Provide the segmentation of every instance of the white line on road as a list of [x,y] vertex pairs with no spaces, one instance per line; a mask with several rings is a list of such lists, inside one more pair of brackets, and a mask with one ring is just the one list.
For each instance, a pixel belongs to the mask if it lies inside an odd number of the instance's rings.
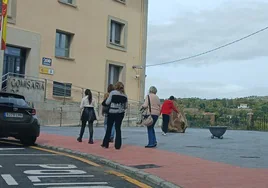
[[0,151],[9,150],[24,150],[26,148],[0,148]]
[[18,185],[18,184],[14,178],[9,174],[3,174],[1,175],[3,179],[4,179],[7,184],[8,185],[12,186],[13,185]]
[[15,154],[0,154],[0,156],[54,156],[58,154],[41,154],[35,153],[29,154],[25,153],[27,154],[17,154],[13,153]]
[[24,171],[25,174],[32,175],[75,175],[88,174],[84,171],[80,170],[28,170]]
[[61,176],[28,176],[28,177],[30,181],[35,183],[40,182],[41,182],[40,178],[91,178],[95,176],[93,175],[63,175]]
[[115,187],[107,186],[81,186],[69,187],[63,186],[65,187],[46,187],[49,188],[113,188]]
[[85,182],[81,183],[77,182],[75,183],[38,183],[33,185],[36,186],[50,186],[65,185],[106,185],[109,183],[105,182]]
[[68,164],[15,164],[15,166],[26,167],[24,166],[29,167],[29,166],[34,167],[32,166],[36,167],[39,167],[51,169],[71,169],[78,168],[74,165]]

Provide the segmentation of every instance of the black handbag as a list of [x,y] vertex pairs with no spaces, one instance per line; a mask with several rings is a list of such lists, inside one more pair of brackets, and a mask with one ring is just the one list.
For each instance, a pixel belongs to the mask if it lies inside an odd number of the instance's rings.
[[108,99],[105,99],[102,103],[102,111],[104,114],[108,114],[109,113],[110,105],[106,105],[106,100]]

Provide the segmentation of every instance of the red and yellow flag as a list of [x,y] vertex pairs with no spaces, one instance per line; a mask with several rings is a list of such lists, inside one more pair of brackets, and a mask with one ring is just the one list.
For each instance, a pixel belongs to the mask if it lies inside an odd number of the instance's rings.
[[2,34],[1,43],[1,50],[5,50],[6,48],[6,36],[7,20],[7,12],[8,0],[1,0],[2,2],[2,8],[1,23],[1,30]]

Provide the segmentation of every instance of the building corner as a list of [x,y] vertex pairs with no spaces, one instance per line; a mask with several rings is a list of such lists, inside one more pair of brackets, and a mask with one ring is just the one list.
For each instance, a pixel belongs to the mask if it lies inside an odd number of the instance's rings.
[[142,15],[143,13],[142,20],[142,42],[142,67],[143,67],[142,71],[142,75],[140,81],[140,97],[139,101],[141,102],[144,100],[145,90],[146,72],[146,64],[147,46],[147,40],[148,16],[148,1],[150,0],[142,0]]

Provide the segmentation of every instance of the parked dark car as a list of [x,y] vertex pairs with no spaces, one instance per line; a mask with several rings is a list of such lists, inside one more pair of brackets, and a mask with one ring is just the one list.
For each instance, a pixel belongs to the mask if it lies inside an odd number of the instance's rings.
[[0,138],[13,137],[20,140],[22,144],[27,145],[33,145],[36,141],[37,137],[39,137],[40,131],[40,125],[37,118],[36,114],[36,110],[29,105],[26,101],[24,96],[16,94],[3,92],[0,91]]

